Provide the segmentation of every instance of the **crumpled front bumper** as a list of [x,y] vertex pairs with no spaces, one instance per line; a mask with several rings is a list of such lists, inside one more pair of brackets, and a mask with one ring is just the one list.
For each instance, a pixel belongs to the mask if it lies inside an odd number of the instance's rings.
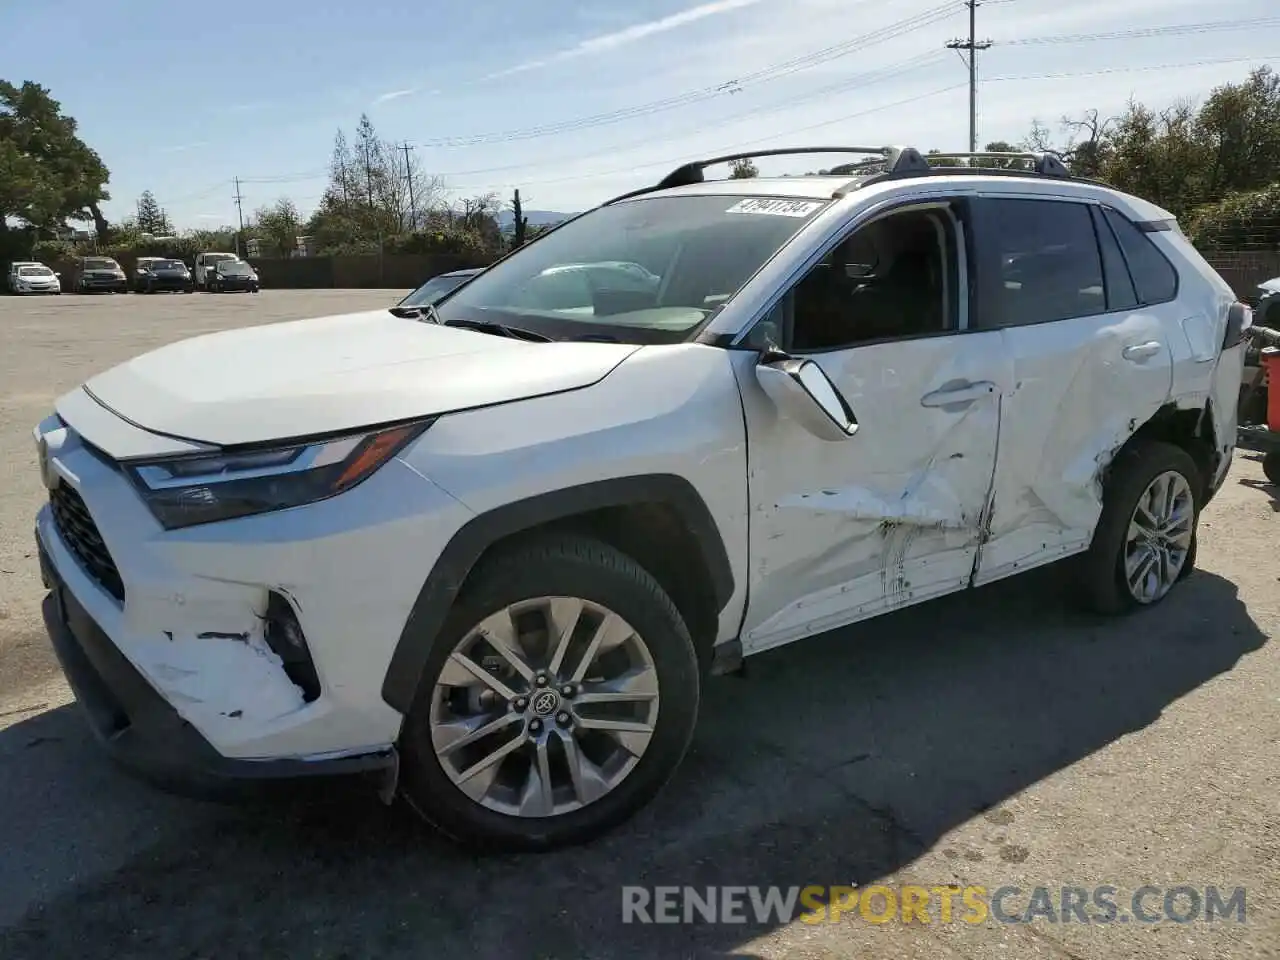
[[49,636],[66,678],[88,718],[92,731],[111,757],[125,769],[159,788],[186,795],[210,798],[265,791],[280,783],[300,778],[346,776],[361,774],[393,779],[396,762],[394,750],[315,760],[290,758],[266,760],[233,759],[223,756],[189,723],[184,720],[123,655],[67,588],[37,537],[42,578],[50,591],[43,602],[43,615]]

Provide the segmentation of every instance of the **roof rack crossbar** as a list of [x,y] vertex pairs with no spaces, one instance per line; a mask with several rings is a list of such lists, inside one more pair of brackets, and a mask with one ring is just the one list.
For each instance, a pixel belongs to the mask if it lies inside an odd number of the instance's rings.
[[[1013,160],[1018,159],[1031,161],[1031,171],[1041,176],[1069,178],[1071,174],[1059,155],[1050,151],[941,151],[927,155],[927,159],[932,161],[943,160]],[[973,169],[984,169],[979,165],[969,164]]]
[[866,162],[872,164],[891,162],[899,153],[912,149],[883,146],[815,146],[747,151],[689,162],[673,170],[655,184],[625,193],[606,202],[608,204],[659,190],[705,182],[704,170],[708,167],[743,160],[782,156],[798,156],[818,154],[840,154],[868,156],[878,158]]

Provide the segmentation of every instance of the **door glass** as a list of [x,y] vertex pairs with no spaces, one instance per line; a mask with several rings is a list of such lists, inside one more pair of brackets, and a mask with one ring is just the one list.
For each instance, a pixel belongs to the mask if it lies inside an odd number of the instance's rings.
[[1107,309],[1100,251],[1088,205],[1073,202],[1000,198],[983,201],[983,226],[989,254],[997,257],[998,288],[993,292],[994,308],[983,317],[985,326],[1018,326],[1101,314]]
[[1145,234],[1124,216],[1109,208],[1104,208],[1104,215],[1114,231],[1126,258],[1140,302],[1147,305],[1162,303],[1174,299],[1177,288],[1177,275],[1175,269]]
[[793,288],[789,321],[791,349],[801,352],[840,349],[864,343],[938,333],[955,329],[954,233],[949,216],[938,210],[911,210],[886,217],[860,228],[844,240]]

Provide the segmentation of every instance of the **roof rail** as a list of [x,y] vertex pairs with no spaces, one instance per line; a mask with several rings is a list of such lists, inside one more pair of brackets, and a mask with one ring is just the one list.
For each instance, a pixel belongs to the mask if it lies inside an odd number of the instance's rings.
[[765,157],[831,154],[861,155],[873,158],[857,163],[857,167],[883,165],[888,172],[905,173],[911,171],[927,171],[928,163],[914,148],[903,146],[816,146],[790,148],[770,149],[737,153],[690,162],[676,168],[655,184],[630,191],[606,201],[605,205],[660,190],[705,182],[704,171],[707,167],[742,160],[756,159]]
[[[830,153],[865,156],[869,158],[844,166],[849,171],[875,170],[870,180],[938,174],[952,175],[969,172],[1075,179],[1058,154],[1049,151],[1039,152],[939,152],[926,155],[911,146],[857,147],[818,146],[774,149],[737,153],[690,162],[676,168],[655,184],[633,190],[606,201],[605,205],[664,189],[705,182],[704,170],[711,166],[756,158]],[[1019,169],[1006,166],[984,166],[971,162],[980,159],[1030,161],[1030,169]],[[860,178],[835,192],[836,197],[871,181]],[[937,160],[967,161],[963,164],[940,166]]]

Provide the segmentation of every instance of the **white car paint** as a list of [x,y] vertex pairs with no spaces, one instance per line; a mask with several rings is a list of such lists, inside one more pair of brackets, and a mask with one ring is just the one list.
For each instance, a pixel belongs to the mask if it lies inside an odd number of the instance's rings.
[[[814,357],[856,411],[861,429],[846,442],[821,441],[778,412],[753,375],[758,353],[740,348],[789,287],[847,231],[903,204],[985,195],[1106,203],[1139,222],[1171,219],[1149,203],[1089,184],[973,175],[884,181],[849,191],[824,207],[713,316],[700,343],[638,346],[612,343],[530,343],[369,313],[253,328],[176,343],[107,372],[57,402],[58,415],[35,428],[53,475],[81,493],[114,556],[129,597],[120,605],[75,563],[44,507],[37,534],[72,592],[147,680],[227,758],[326,757],[394,745],[404,718],[380,696],[387,665],[418,592],[449,541],[469,519],[506,504],[595,480],[663,472],[686,479],[706,503],[729,558],[735,590],[718,618],[716,641],[739,639],[748,654],[1085,550],[1100,510],[1101,476],[1126,438],[1165,403],[1201,410],[1209,399],[1223,457],[1218,483],[1230,459],[1242,346],[1219,353],[1231,291],[1175,230],[1152,235],[1182,275],[1183,291],[1171,304],[1031,327],[976,330],[964,306],[956,333],[832,350]],[[164,531],[124,475],[85,444],[121,460],[326,433],[428,416],[440,419],[368,480],[338,497],[309,505],[173,531]],[[267,590],[280,588],[294,601],[320,674],[324,695],[305,704],[260,640]],[[827,201],[837,180],[810,177],[697,184],[665,191],[663,196],[759,195]],[[980,385],[962,396],[937,395],[960,381]],[[1150,343],[1158,348],[1126,360],[1125,350]]]
[[59,275],[45,264],[34,262],[19,262],[11,265],[8,277],[9,291],[18,295],[47,293],[61,293],[61,286]]
[[214,333],[165,346],[89,379],[84,388],[100,403],[132,420],[135,411],[148,410],[145,425],[152,431],[205,444],[243,444],[340,431],[586,387],[600,380],[637,348],[628,345],[577,343],[540,344],[502,338],[405,319],[380,310]]

